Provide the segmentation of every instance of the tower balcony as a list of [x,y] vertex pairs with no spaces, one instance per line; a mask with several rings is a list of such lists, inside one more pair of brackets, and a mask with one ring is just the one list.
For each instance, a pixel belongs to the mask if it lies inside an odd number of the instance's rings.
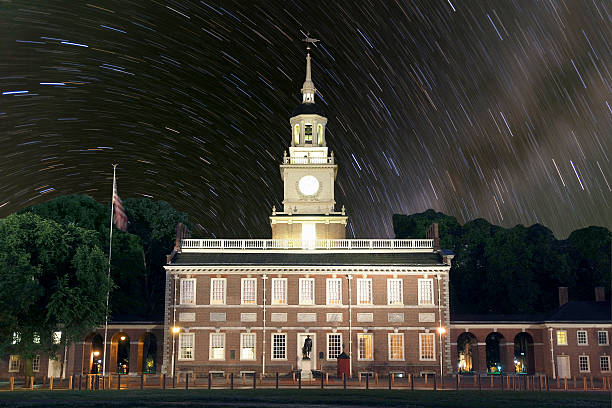
[[434,239],[328,239],[306,240],[274,239],[182,239],[181,244],[182,252],[220,251],[263,250],[313,250],[328,251],[332,250],[353,251],[385,251],[430,252],[434,251]]
[[283,156],[283,164],[297,164],[301,165],[310,164],[316,164],[320,165],[331,164],[331,165],[335,164],[335,160],[334,156],[324,157],[299,157]]

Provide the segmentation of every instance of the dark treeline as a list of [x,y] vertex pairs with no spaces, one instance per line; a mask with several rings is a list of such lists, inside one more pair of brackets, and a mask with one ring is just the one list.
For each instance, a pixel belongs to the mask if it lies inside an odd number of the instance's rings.
[[393,215],[393,222],[396,238],[424,238],[427,227],[435,222],[439,223],[441,247],[456,252],[450,274],[451,304],[455,313],[496,314],[515,314],[548,312],[558,306],[557,287],[566,285],[569,289],[570,300],[594,300],[594,287],[601,286],[606,287],[606,296],[609,300],[611,279],[611,233],[607,228],[594,226],[576,230],[565,240],[557,240],[549,229],[538,224],[527,227],[519,225],[509,229],[494,225],[483,219],[477,219],[460,226],[455,217],[430,210],[422,213],[410,215]]

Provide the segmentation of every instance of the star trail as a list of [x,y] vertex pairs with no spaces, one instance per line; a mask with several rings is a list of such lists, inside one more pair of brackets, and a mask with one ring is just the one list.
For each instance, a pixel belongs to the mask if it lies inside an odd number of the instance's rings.
[[612,137],[612,13],[609,1],[361,1],[351,2],[285,1],[119,1],[0,2],[3,23],[0,52],[0,143],[2,147],[0,216],[66,194],[88,194],[102,202],[109,202],[112,188],[112,163],[118,163],[118,193],[123,197],[145,197],[166,201],[189,214],[197,236],[231,238],[268,237],[271,207],[282,208],[282,186],[278,166],[291,141],[290,113],[301,100],[300,90],[305,77],[305,48],[301,40],[306,32],[322,40],[313,47],[313,79],[328,118],[327,141],[339,164],[336,192],[337,209],[345,204],[349,218],[348,237],[373,238],[393,237],[391,214],[420,212],[432,207],[464,222],[481,217],[502,226],[545,224],[561,239],[573,230],[593,224],[612,228],[610,144]]

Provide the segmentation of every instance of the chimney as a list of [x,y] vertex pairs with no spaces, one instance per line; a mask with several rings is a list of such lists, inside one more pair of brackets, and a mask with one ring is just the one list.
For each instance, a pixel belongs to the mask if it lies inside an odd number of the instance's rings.
[[434,250],[439,250],[440,248],[439,231],[439,224],[437,223],[432,223],[428,228],[426,232],[426,238],[429,239],[433,239],[434,241],[433,246],[434,244]]
[[595,287],[595,301],[598,302],[605,302],[605,288],[603,287]]
[[559,302],[559,306],[562,306],[568,303],[568,287],[559,287],[558,290]]

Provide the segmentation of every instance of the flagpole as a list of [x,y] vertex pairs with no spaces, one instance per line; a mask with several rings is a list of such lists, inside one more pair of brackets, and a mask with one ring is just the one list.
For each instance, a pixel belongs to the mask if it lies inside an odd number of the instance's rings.
[[108,263],[107,284],[106,303],[105,318],[104,339],[103,360],[102,365],[103,375],[103,379],[106,373],[105,369],[107,345],[108,323],[109,300],[110,288],[110,276],[111,270],[112,248],[113,225],[114,209],[114,200],[116,185],[116,170],[117,164],[113,164],[113,185],[111,201],[110,231],[109,238],[109,248]]

